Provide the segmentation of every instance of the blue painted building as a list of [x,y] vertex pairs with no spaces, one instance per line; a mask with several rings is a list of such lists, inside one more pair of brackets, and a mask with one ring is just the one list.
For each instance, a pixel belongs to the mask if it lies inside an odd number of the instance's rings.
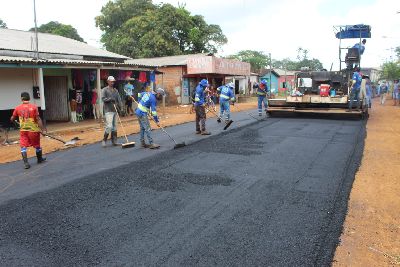
[[[278,92],[279,84],[279,79],[280,75],[275,71],[273,69],[270,75],[270,70],[262,70],[260,74],[260,81],[264,79],[267,80],[269,88],[270,86],[272,90],[270,91],[275,94],[279,93]],[[270,77],[271,79],[271,84],[270,81]]]

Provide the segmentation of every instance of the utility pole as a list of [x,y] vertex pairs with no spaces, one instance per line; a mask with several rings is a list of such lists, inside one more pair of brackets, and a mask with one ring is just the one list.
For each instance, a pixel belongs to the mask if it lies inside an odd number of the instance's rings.
[[269,89],[271,93],[272,91],[272,60],[271,53],[269,53],[270,65],[269,63],[270,69],[270,73],[269,77],[270,75],[269,80],[270,84],[270,88]]
[[36,0],[33,0],[34,10],[34,16],[35,32],[35,41],[36,45],[35,56],[37,62],[39,60],[39,56],[38,39],[38,33],[37,26],[36,9]]

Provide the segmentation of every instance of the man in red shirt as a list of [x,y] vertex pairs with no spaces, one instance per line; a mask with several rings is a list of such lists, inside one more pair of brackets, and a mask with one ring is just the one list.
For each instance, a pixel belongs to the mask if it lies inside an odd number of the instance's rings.
[[37,163],[39,164],[45,161],[46,159],[42,157],[42,150],[40,144],[40,132],[44,133],[47,131],[44,127],[41,119],[39,115],[38,109],[36,105],[30,103],[30,94],[24,91],[21,95],[22,104],[16,107],[14,111],[10,120],[14,121],[18,116],[20,125],[20,142],[21,152],[24,164],[25,169],[29,169],[30,167],[27,156],[27,148],[31,146],[36,149]]

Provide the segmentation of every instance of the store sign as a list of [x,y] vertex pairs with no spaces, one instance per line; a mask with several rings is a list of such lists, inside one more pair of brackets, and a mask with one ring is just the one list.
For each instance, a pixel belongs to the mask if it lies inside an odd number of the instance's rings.
[[197,57],[189,58],[187,64],[187,74],[218,74],[233,75],[250,76],[250,63],[243,62],[236,60],[218,58],[211,56],[205,56],[203,57]]

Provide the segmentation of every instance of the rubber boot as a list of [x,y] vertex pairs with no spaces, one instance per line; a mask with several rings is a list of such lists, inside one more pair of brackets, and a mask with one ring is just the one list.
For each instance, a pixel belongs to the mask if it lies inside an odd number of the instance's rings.
[[111,132],[111,137],[112,145],[115,146],[120,146],[121,144],[117,142],[117,132],[115,131],[113,132]]
[[154,144],[150,144],[149,148],[152,149],[156,149],[160,148],[160,145],[153,143]]
[[28,161],[27,153],[25,152],[21,152],[22,158],[24,163],[24,167],[25,169],[29,169],[30,167],[30,165]]
[[40,151],[36,151],[37,161],[38,164],[40,164],[46,161],[46,158],[43,158],[41,149]]
[[144,148],[148,148],[151,146],[147,144],[146,145],[145,141],[146,140],[141,140],[141,147]]
[[107,138],[108,140],[109,133],[106,133],[105,131],[104,136],[102,142],[102,146],[105,147],[106,147],[107,143]]

